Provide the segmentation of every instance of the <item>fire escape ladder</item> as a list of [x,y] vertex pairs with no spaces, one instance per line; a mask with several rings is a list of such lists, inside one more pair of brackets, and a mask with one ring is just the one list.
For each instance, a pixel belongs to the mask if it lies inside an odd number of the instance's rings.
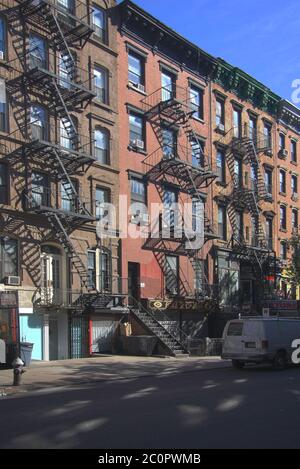
[[60,242],[66,252],[70,257],[75,268],[80,278],[81,287],[87,287],[88,274],[85,266],[80,257],[77,253],[75,248],[62,222],[60,218],[56,213],[52,212],[47,212],[46,214],[48,221],[56,235],[56,237]]
[[72,202],[76,201],[77,209],[80,213],[90,215],[91,217],[91,213],[89,212],[81,201],[80,198],[72,181],[62,162],[58,152],[54,149],[54,153],[59,166],[61,170],[62,177],[61,178],[61,182],[64,188],[65,193],[68,197],[71,202]]
[[258,192],[258,196],[260,199],[264,199],[267,195],[265,183],[262,175],[260,169],[259,161],[255,145],[252,139],[248,138],[244,138],[243,140],[243,144],[245,148],[247,157],[250,164],[254,171],[257,181]]
[[171,321],[161,309],[157,312],[162,318],[162,320],[166,325],[163,325],[152,313],[139,302],[138,302],[133,298],[129,298],[132,304],[129,308],[131,312],[135,317],[149,332],[153,334],[172,356],[179,356],[187,354],[188,344],[188,339],[184,332],[176,325],[172,323],[169,329],[167,328],[167,323]]
[[74,145],[75,146],[76,146],[80,143],[79,140],[76,127],[70,114],[67,107],[59,88],[55,79],[53,79],[52,82],[56,91],[56,92],[61,104],[61,107],[57,106],[56,110],[60,117],[68,136]]
[[66,40],[61,28],[58,20],[56,16],[53,12],[50,6],[47,9],[47,13],[46,18],[48,22],[52,35],[54,45],[58,48],[61,54],[61,58],[66,65],[68,71],[74,70],[76,64],[72,53]]

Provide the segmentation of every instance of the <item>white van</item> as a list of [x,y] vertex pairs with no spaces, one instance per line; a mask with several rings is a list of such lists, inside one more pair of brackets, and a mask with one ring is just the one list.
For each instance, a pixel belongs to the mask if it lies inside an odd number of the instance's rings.
[[293,340],[300,339],[300,319],[277,318],[253,317],[247,317],[239,319],[228,321],[223,332],[223,343],[222,358],[227,359],[231,359],[234,367],[239,368],[243,367],[248,363],[272,363],[274,368],[281,369],[285,368],[291,361],[291,356],[293,351],[292,344]]

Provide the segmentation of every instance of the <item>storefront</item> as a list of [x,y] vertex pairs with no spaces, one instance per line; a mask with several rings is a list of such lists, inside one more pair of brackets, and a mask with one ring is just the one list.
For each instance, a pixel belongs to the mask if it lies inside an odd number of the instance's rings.
[[18,299],[17,292],[12,292],[4,291],[0,293],[0,338],[5,342],[6,350],[6,361],[9,365],[18,354],[19,350],[19,330],[18,307]]

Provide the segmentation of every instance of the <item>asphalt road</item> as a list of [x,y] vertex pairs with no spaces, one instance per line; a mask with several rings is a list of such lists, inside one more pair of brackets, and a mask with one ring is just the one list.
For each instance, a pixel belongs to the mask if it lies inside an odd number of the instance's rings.
[[265,368],[254,368],[238,371],[228,368],[179,374],[175,376],[162,375],[158,377],[100,383],[89,385],[76,385],[71,388],[48,389],[11,398],[0,398],[0,448],[187,448],[299,448],[300,382],[300,368],[293,368],[279,373]]

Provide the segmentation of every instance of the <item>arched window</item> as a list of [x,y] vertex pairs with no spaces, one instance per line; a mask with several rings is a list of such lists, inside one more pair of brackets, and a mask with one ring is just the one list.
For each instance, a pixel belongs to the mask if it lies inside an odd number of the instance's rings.
[[30,115],[31,131],[32,139],[43,140],[47,140],[48,138],[47,114],[47,111],[41,106],[34,104],[31,107],[30,111]]
[[96,129],[95,132],[95,157],[98,162],[102,164],[106,164],[106,165],[110,164],[109,157],[109,133],[107,130],[103,129]]

